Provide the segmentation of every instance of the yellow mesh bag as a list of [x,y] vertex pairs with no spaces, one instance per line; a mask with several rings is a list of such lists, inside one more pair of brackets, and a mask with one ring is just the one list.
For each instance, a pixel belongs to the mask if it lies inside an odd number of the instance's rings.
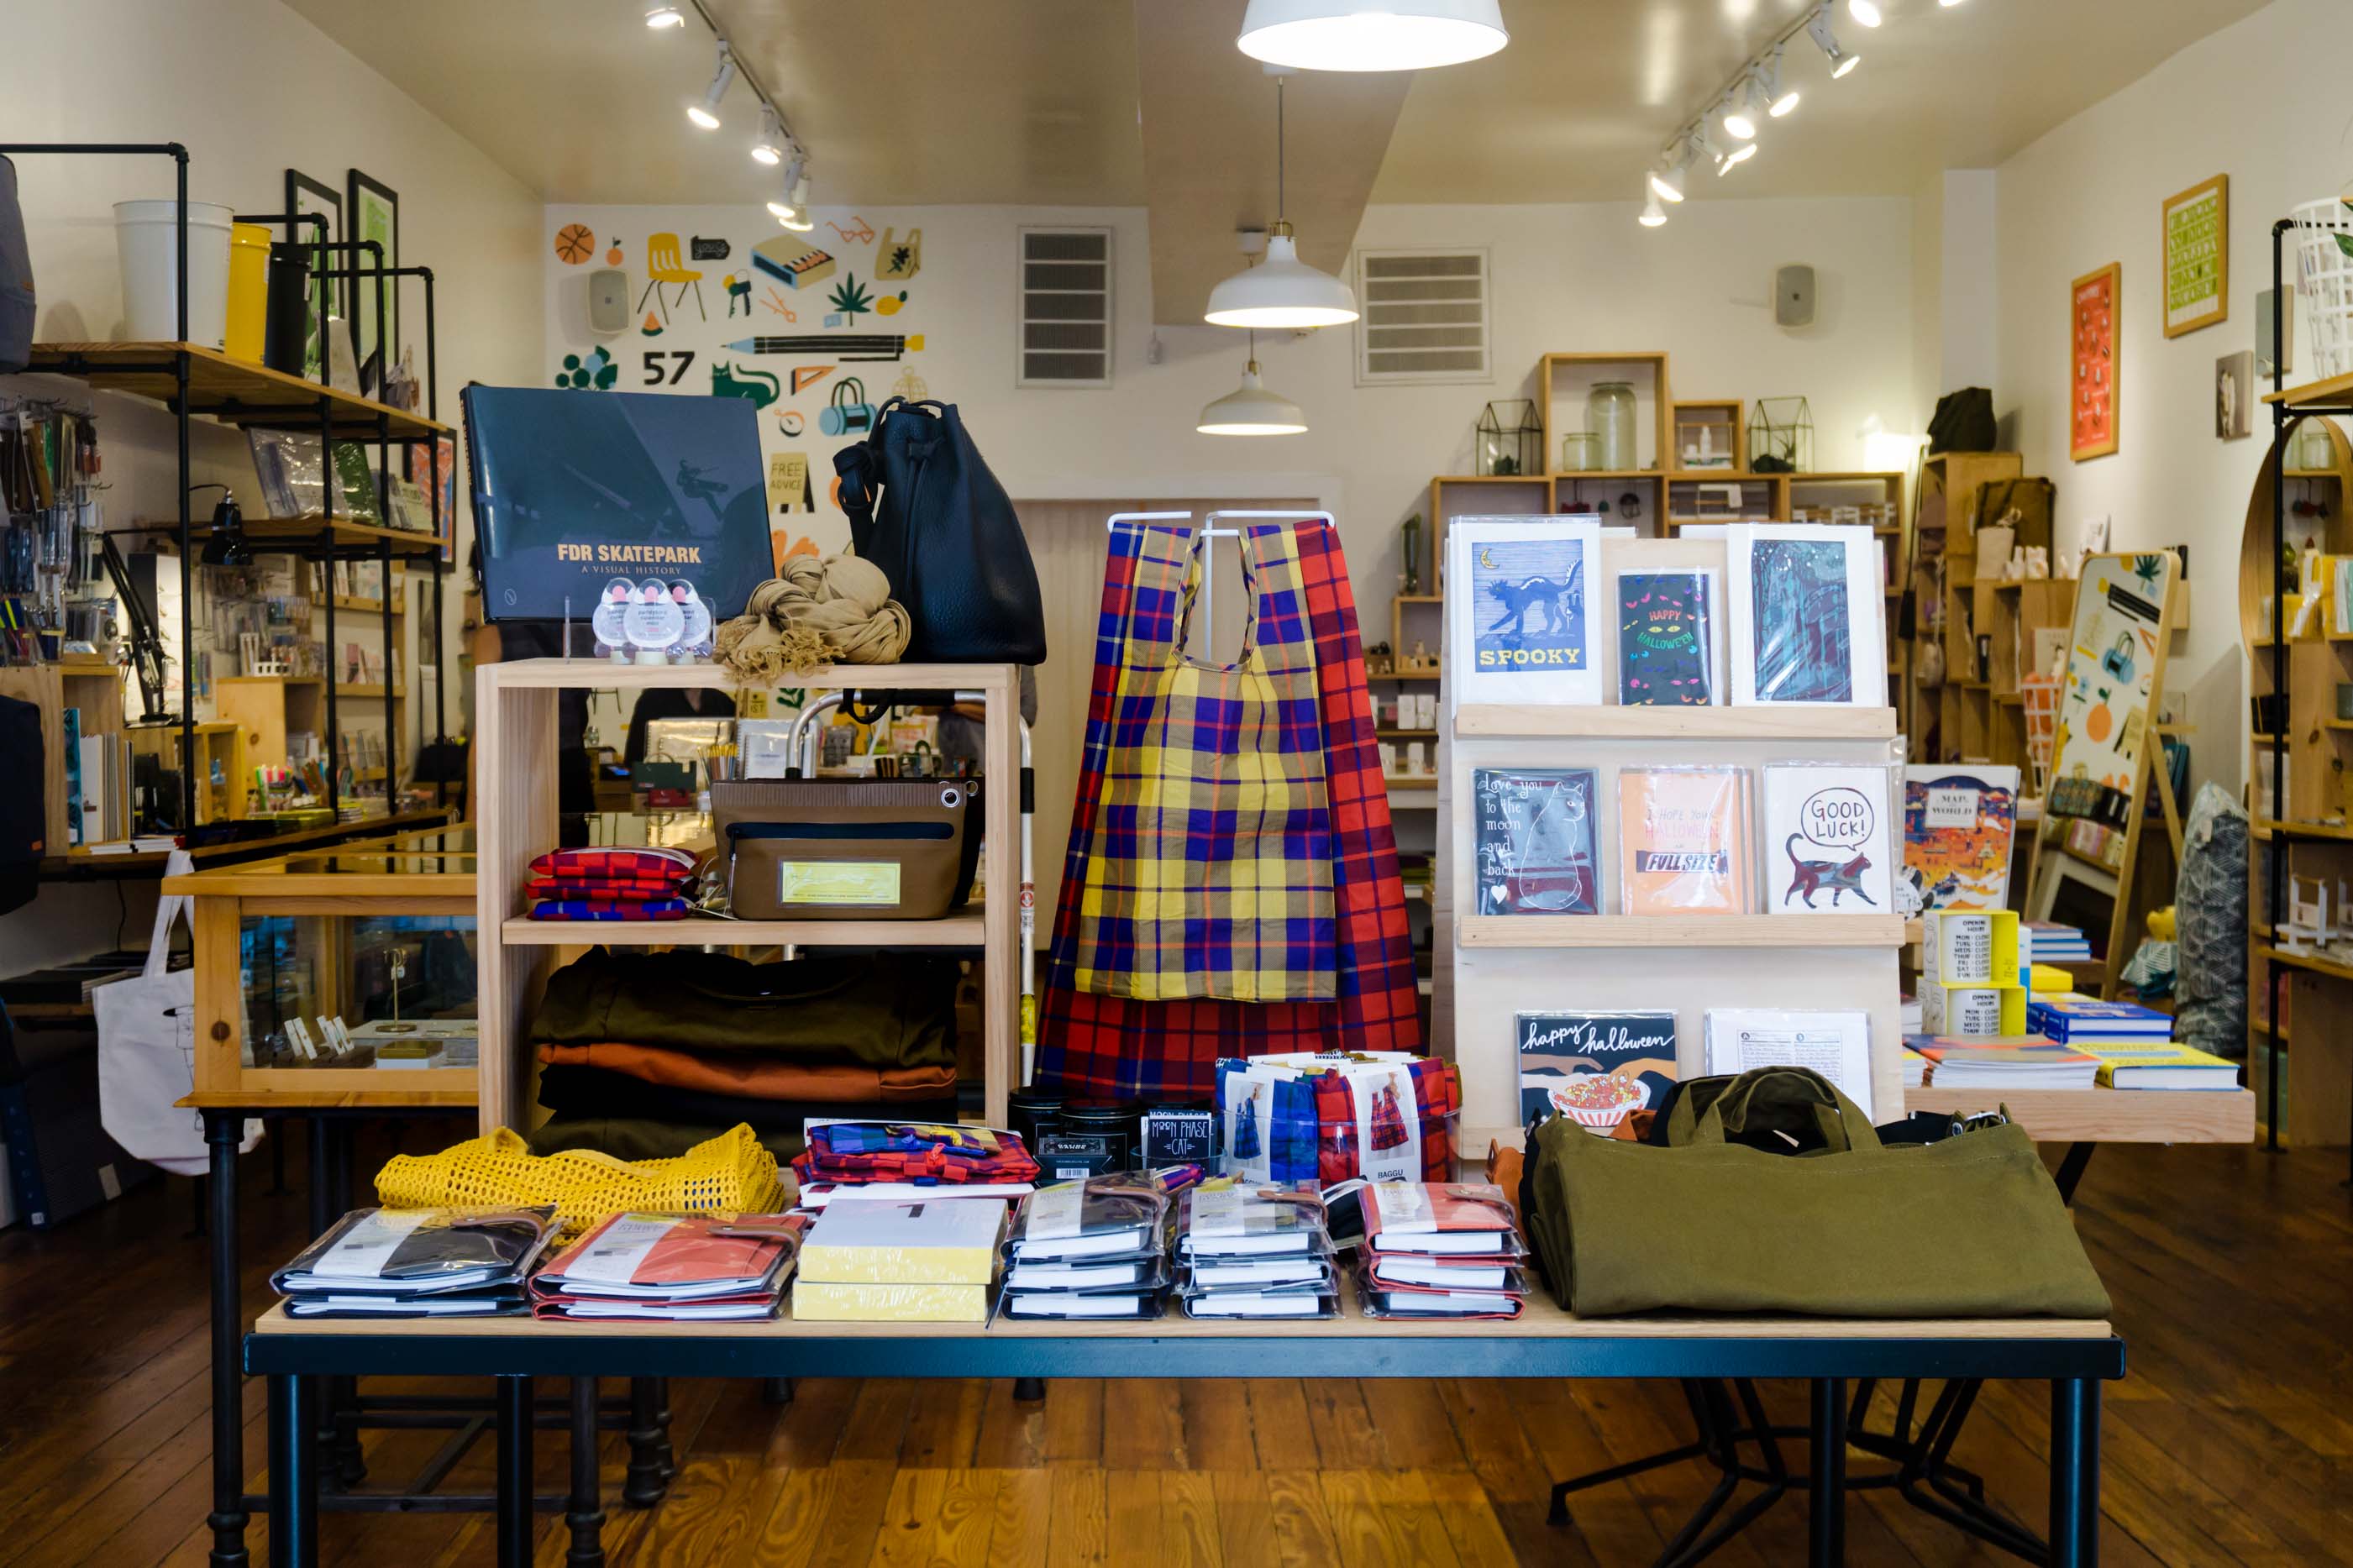
[[784,1206],[785,1194],[776,1163],[748,1125],[742,1124],[673,1158],[628,1163],[599,1152],[575,1149],[541,1157],[531,1152],[523,1137],[505,1127],[426,1156],[395,1155],[377,1173],[376,1187],[379,1203],[390,1208],[554,1204],[557,1210],[560,1240],[569,1240],[611,1215],[631,1211],[712,1213],[773,1212]]

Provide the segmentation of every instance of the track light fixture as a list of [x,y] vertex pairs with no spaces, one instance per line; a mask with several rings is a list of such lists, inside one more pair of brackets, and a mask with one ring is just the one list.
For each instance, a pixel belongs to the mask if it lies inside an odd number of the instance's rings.
[[1660,198],[1654,190],[1647,194],[1647,200],[1638,221],[1645,227],[1661,227],[1667,220],[1667,216],[1661,205]]
[[1670,203],[1680,203],[1684,199],[1683,174],[1691,161],[1687,146],[1674,159],[1652,169],[1648,176],[1648,186],[1653,196]]
[[686,110],[688,120],[698,128],[707,131],[718,129],[722,123],[718,110],[721,102],[734,79],[737,70],[729,43],[723,37],[717,43],[717,64],[713,77],[702,99],[689,105]]
[[679,5],[656,0],[656,3],[643,4],[643,18],[645,26],[653,30],[665,30],[683,26],[685,18]]
[[783,227],[795,232],[808,232],[814,228],[814,219],[810,213],[810,182],[805,174],[796,178],[789,195],[789,202],[794,210],[790,216],[780,216],[779,220]]
[[1768,118],[1778,119],[1785,117],[1798,108],[1800,101],[1800,92],[1793,87],[1784,90],[1781,84],[1782,46],[1777,45],[1768,59],[1761,66],[1752,82],[1759,87],[1761,98],[1765,99]]
[[1736,146],[1724,155],[1717,167],[1717,175],[1722,176],[1757,154],[1757,145],[1752,141]]
[[1830,0],[1823,3],[1805,25],[1808,35],[1821,49],[1830,67],[1830,73],[1833,79],[1841,79],[1853,70],[1861,62],[1861,56],[1847,52],[1841,47],[1831,28]]
[[1746,102],[1736,98],[1727,100],[1720,110],[1720,122],[1726,132],[1736,140],[1752,141],[1757,133],[1758,118],[1750,111]]
[[1874,28],[1880,26],[1883,18],[1877,0],[1848,0],[1848,10],[1851,17],[1857,25],[1868,28]]
[[762,125],[749,150],[751,158],[761,164],[773,166],[781,163],[784,155],[785,140],[780,119],[775,108],[764,105],[762,111]]

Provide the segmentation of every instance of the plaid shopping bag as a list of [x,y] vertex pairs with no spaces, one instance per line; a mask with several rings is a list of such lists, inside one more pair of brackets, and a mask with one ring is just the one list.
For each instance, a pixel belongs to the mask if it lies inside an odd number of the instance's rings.
[[1247,611],[1240,659],[1230,666],[1211,666],[1185,656],[1203,564],[1200,537],[1157,531],[1146,535],[1140,571],[1182,584],[1173,636],[1159,620],[1130,619],[1124,642],[1098,818],[1084,857],[1071,978],[1080,990],[1149,1002],[1212,997],[1255,1003],[1331,998],[1335,991],[1333,856],[1322,721],[1294,541],[1287,528],[1248,528],[1241,542]]
[[1095,1096],[1200,1098],[1213,1092],[1217,1059],[1288,1051],[1347,1049],[1419,1051],[1423,1045],[1416,973],[1387,793],[1378,758],[1356,608],[1339,542],[1330,527],[1310,522],[1292,528],[1311,631],[1326,750],[1326,791],[1332,815],[1335,914],[1335,1001],[1246,1005],[1211,999],[1151,1004],[1079,991],[1072,981],[1074,936],[1083,858],[1093,832],[1117,688],[1119,655],[1130,619],[1174,621],[1179,598],[1176,585],[1138,574],[1145,536],[1152,532],[1189,534],[1182,526],[1124,524],[1113,532],[1098,628],[1097,657],[1070,845],[1040,997],[1039,1081]]
[[[1311,1180],[1324,1186],[1363,1174],[1355,1085],[1335,1069],[1274,1083],[1264,1138],[1271,1156],[1269,1180],[1278,1184]],[[1420,1137],[1421,1180],[1432,1182],[1451,1181],[1461,1102],[1459,1072],[1452,1063],[1422,1058],[1405,1067],[1413,1089],[1413,1108],[1407,1113],[1387,1084],[1369,1091],[1389,1099],[1386,1109],[1376,1100],[1373,1120],[1376,1150],[1392,1148],[1406,1142],[1404,1118],[1412,1115]],[[1226,1103],[1229,1075],[1241,1072],[1249,1063],[1236,1059],[1219,1064],[1219,1104]],[[1395,1137],[1384,1142],[1384,1121],[1391,1118]],[[1255,1159],[1257,1150],[1240,1150],[1238,1131],[1236,1155]]]

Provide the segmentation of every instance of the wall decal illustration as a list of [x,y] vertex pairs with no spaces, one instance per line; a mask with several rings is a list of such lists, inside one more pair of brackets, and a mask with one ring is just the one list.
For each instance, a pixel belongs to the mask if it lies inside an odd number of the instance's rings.
[[594,233],[583,224],[566,224],[558,230],[554,237],[554,251],[559,259],[568,266],[584,265],[589,258],[595,244]]
[[897,281],[912,279],[920,269],[922,258],[922,228],[910,228],[903,239],[897,238],[895,229],[885,227],[879,248],[875,275],[880,279]]
[[763,307],[784,317],[786,321],[797,323],[797,314],[772,285],[767,290],[761,301]]
[[858,280],[853,274],[845,274],[842,280],[828,295],[828,302],[835,311],[850,318],[871,311],[873,296]]
[[607,252],[607,261],[609,266],[619,267],[624,264],[624,252],[619,237],[616,237],[611,243]]
[[740,397],[753,401],[755,407],[764,408],[775,402],[781,394],[780,379],[773,374],[737,369],[723,362],[713,362],[711,371],[711,388],[712,395]]
[[602,346],[584,353],[565,354],[554,384],[559,389],[586,390],[611,390],[617,382],[618,365]]
[[855,376],[844,376],[835,386],[828,407],[820,411],[818,426],[821,434],[831,437],[864,435],[872,430],[877,415],[876,409],[868,402],[862,382]]
[[796,289],[831,277],[835,268],[835,258],[819,248],[804,245],[792,236],[780,236],[755,245],[750,253],[754,271]]
[[905,305],[908,297],[907,291],[902,289],[892,295],[882,296],[875,301],[875,313],[883,316],[893,316]]
[[790,372],[791,390],[795,395],[832,373],[837,367],[831,364],[792,367]]
[[730,242],[725,239],[697,236],[691,238],[689,245],[689,258],[695,260],[727,260],[731,254]]
[[827,226],[834,230],[844,244],[860,244],[872,242],[875,238],[875,230],[860,216],[853,216],[851,222],[854,227],[845,228],[836,222],[828,219]]
[[[772,512],[781,515],[789,515],[797,511],[815,511],[807,455],[797,452],[771,454],[767,472],[767,495]],[[788,550],[777,562],[790,558],[792,552]]]
[[779,433],[786,437],[797,438],[806,433],[806,422],[804,416],[798,410],[778,410],[776,416]]
[[736,314],[737,301],[742,301],[742,313],[748,318],[752,312],[751,291],[752,283],[748,274],[740,276],[730,272],[722,279],[728,299],[726,314],[731,318]]
[[913,401],[922,401],[931,396],[926,380],[910,368],[903,371],[893,384],[892,390],[892,395]]
[[840,362],[897,362],[906,353],[923,351],[924,335],[864,334],[760,335],[720,345],[729,352],[741,354],[781,354],[789,355],[834,353]]
[[643,310],[648,297],[653,300],[666,322],[672,303],[664,294],[665,286],[677,285],[676,303],[681,305],[691,288],[702,320],[708,319],[699,284],[704,275],[702,270],[685,268],[681,259],[679,236],[673,232],[649,235],[647,273],[649,282],[638,305]]
[[641,335],[650,338],[660,335],[663,330],[663,323],[656,312],[649,310],[640,328]]

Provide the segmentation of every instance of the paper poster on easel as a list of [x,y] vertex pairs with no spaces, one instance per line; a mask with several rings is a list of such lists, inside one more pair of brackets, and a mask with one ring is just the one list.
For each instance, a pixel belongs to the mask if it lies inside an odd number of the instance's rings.
[[2164,664],[2167,608],[2179,565],[2170,553],[2094,555],[2085,559],[2077,592],[2063,692],[2054,731],[2054,759],[2047,810],[2052,816],[2085,818],[2119,830],[2128,826],[2150,732],[2152,696]]

